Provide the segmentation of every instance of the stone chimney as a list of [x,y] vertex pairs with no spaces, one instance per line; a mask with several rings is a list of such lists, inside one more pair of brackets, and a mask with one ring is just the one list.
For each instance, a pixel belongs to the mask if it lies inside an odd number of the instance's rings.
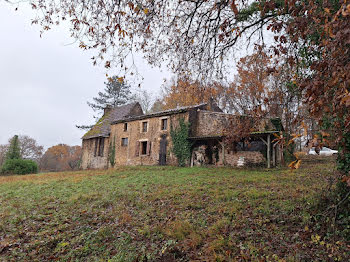
[[107,105],[104,109],[104,115],[108,114],[112,109],[112,106],[111,105]]

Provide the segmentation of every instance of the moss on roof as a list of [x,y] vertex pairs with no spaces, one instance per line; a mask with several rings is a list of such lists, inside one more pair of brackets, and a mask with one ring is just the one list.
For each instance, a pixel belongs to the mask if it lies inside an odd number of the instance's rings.
[[108,114],[102,116],[97,122],[88,132],[84,134],[83,139],[86,138],[91,138],[91,137],[96,135],[101,134],[103,125],[105,120],[107,119],[111,112],[106,113]]
[[130,115],[133,109],[138,103],[133,103],[125,105],[124,105],[117,107],[112,108],[112,109],[100,118],[97,122],[82,138],[83,139],[88,139],[98,137],[109,137],[110,133],[110,126],[113,121],[115,121],[120,120]]

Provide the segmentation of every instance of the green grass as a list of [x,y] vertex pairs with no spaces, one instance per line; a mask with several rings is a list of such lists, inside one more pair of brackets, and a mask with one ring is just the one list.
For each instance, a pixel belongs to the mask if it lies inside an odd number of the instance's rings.
[[103,171],[85,171],[66,173],[54,173],[24,176],[0,177],[0,261],[167,261],[297,261],[346,259],[346,244],[319,234],[318,229],[312,226],[310,213],[317,200],[320,190],[326,187],[328,178],[332,176],[332,166],[328,164],[320,164],[310,169],[302,169],[292,172],[283,169],[267,170],[239,170],[224,168],[129,167]]

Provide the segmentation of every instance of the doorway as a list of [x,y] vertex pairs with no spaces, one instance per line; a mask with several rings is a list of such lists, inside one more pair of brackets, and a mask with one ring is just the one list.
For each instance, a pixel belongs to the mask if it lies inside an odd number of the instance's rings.
[[160,142],[159,160],[159,165],[166,165],[166,161],[167,147],[167,142],[166,135],[162,135]]

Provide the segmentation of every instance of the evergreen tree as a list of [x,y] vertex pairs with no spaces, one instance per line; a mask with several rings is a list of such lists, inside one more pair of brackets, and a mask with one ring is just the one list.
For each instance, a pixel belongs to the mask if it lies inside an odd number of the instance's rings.
[[109,81],[104,83],[105,87],[103,91],[98,93],[98,96],[93,98],[93,102],[86,102],[95,112],[102,112],[104,108],[108,106],[113,107],[120,106],[125,104],[133,98],[129,85],[121,78],[114,76],[110,78],[109,77]]
[[[113,108],[119,106],[126,104],[130,101],[135,101],[135,96],[131,93],[131,88],[122,78],[117,76],[114,76],[110,78],[109,77],[108,82],[104,82],[105,86],[104,90],[99,92],[97,97],[93,97],[93,101],[91,102],[88,101],[87,103],[94,111],[99,114],[93,118],[99,119],[102,114],[104,109],[108,106]],[[80,129],[90,129],[94,125],[80,125],[75,126]]]
[[21,159],[21,150],[18,135],[16,135],[11,139],[10,144],[10,145],[6,154],[6,160],[15,159]]

